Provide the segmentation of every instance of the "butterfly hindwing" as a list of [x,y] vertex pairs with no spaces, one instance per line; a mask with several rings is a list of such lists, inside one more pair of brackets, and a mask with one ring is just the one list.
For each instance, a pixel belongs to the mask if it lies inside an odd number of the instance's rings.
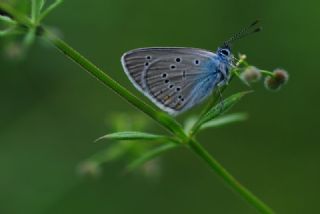
[[208,96],[220,78],[219,74],[215,72],[215,54],[211,52],[199,49],[191,48],[145,48],[130,51],[123,55],[122,59],[122,63],[129,78],[139,90],[149,97],[154,103],[162,109],[172,114],[180,113],[200,102],[207,96]]

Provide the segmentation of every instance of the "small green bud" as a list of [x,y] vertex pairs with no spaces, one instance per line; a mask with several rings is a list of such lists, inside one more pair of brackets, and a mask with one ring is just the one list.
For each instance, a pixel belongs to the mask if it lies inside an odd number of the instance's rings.
[[247,56],[244,54],[240,54],[240,52],[238,57],[239,57],[238,63],[237,61],[236,66],[238,66],[244,62],[246,60]]

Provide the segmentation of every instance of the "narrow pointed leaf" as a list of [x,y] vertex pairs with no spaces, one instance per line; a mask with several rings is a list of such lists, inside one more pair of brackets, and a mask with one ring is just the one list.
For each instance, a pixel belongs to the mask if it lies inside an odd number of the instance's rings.
[[245,91],[247,92],[243,92],[237,93],[225,99],[221,102],[217,104],[207,111],[207,113],[203,114],[199,119],[198,121],[194,126],[191,131],[192,134],[196,133],[201,127],[203,124],[211,120],[212,120],[220,115],[221,115],[231,109],[236,103],[240,101],[242,97],[243,97],[249,93],[251,93],[251,91]]
[[93,157],[88,158],[88,161],[97,163],[98,164],[106,163],[108,162],[117,160],[126,155],[131,147],[126,146],[129,144],[120,143],[116,143],[104,150],[100,151],[92,156]]
[[0,30],[0,37],[9,35],[13,33],[15,29],[15,27],[11,27],[3,30]]
[[0,22],[4,22],[4,23],[12,25],[16,25],[16,22],[9,17],[8,16],[0,15]]
[[220,117],[212,120],[208,122],[203,124],[200,129],[201,130],[205,129],[210,128],[218,127],[230,124],[231,123],[239,122],[247,120],[248,116],[246,113],[233,113],[235,114],[231,114],[223,116]]
[[38,20],[41,12],[41,7],[42,7],[44,2],[42,1],[44,0],[31,0],[31,6],[32,4],[31,11],[31,21],[32,19],[33,23],[37,23]]
[[148,133],[140,132],[128,131],[124,131],[126,132],[118,132],[110,134],[105,135],[97,139],[96,142],[103,139],[118,140],[162,140],[171,139],[170,137],[159,135],[152,134]]
[[42,10],[46,2],[46,0],[39,0],[39,4],[40,12]]
[[138,168],[147,162],[153,159],[170,150],[172,150],[180,146],[178,145],[180,144],[172,143],[170,142],[157,147],[145,153],[141,156],[134,160],[126,167],[126,171],[130,172]]
[[42,20],[61,4],[63,1],[64,0],[57,0],[54,2],[46,8],[40,16],[39,20],[41,21]]
[[115,143],[113,144],[107,148],[101,151],[99,151],[90,157],[80,163],[78,167],[78,172],[82,175],[92,175],[96,176],[100,174],[102,170],[101,165],[117,161],[125,156],[129,151],[132,145],[128,144],[124,142],[118,142],[120,143]]

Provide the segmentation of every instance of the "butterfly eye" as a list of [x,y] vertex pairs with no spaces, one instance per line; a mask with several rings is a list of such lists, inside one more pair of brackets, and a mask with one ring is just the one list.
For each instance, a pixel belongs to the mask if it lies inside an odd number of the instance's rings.
[[229,54],[230,54],[228,50],[224,49],[222,49],[221,51],[221,55],[222,54],[225,56],[229,56]]

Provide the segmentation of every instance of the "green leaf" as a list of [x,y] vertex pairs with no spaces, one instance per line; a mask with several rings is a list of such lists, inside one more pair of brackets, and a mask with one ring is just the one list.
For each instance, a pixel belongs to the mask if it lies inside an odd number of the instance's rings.
[[170,142],[157,147],[145,153],[136,159],[131,162],[126,168],[127,171],[132,171],[138,168],[147,162],[170,150],[174,149],[180,146],[179,144],[173,143]]
[[215,119],[215,118],[231,109],[236,103],[240,101],[242,97],[243,97],[249,93],[251,93],[251,91],[245,91],[247,92],[243,92],[237,93],[225,99],[221,102],[217,104],[207,111],[207,113],[203,114],[199,119],[192,129],[191,131],[191,135],[195,134],[201,127],[204,123],[206,123],[211,120]]
[[172,140],[172,138],[165,136],[152,134],[148,133],[131,131],[125,131],[123,132],[118,132],[110,134],[105,135],[99,138],[94,142],[96,142],[103,139],[118,140]]
[[8,16],[0,15],[0,21],[2,30],[1,28],[0,31],[0,37],[6,36],[14,33],[16,30],[17,23],[9,17]]
[[9,28],[2,30],[0,30],[0,37],[6,36],[11,34],[15,31],[15,27],[9,27]]
[[39,3],[40,13],[42,9],[43,9],[46,2],[46,0],[39,0]]
[[10,17],[2,15],[0,15],[0,21],[10,25],[16,25],[17,24],[16,21],[12,20]]
[[132,145],[125,144],[124,142],[120,143],[117,143],[112,145],[108,148],[104,150],[100,151],[92,156],[93,157],[88,158],[88,161],[98,163],[96,164],[100,164],[117,160],[124,156],[124,155],[128,153],[128,152],[132,146]]
[[78,168],[78,172],[82,175],[87,175],[94,176],[94,177],[101,174],[102,170],[101,165],[104,164],[114,162],[118,160],[124,156],[128,153],[128,145],[123,142],[121,143],[117,143],[112,145],[106,149],[99,151],[79,164]]
[[40,16],[39,21],[43,20],[47,15],[48,15],[62,3],[63,3],[63,0],[56,0],[56,1],[51,4],[51,5],[46,8]]
[[37,23],[40,16],[41,10],[42,7],[44,3],[43,0],[31,0],[31,19],[33,23]]
[[209,128],[219,127],[225,125],[232,123],[239,122],[247,120],[248,116],[246,113],[233,113],[235,114],[231,114],[223,116],[220,117],[212,120],[208,122],[203,124],[200,129],[201,130]]

